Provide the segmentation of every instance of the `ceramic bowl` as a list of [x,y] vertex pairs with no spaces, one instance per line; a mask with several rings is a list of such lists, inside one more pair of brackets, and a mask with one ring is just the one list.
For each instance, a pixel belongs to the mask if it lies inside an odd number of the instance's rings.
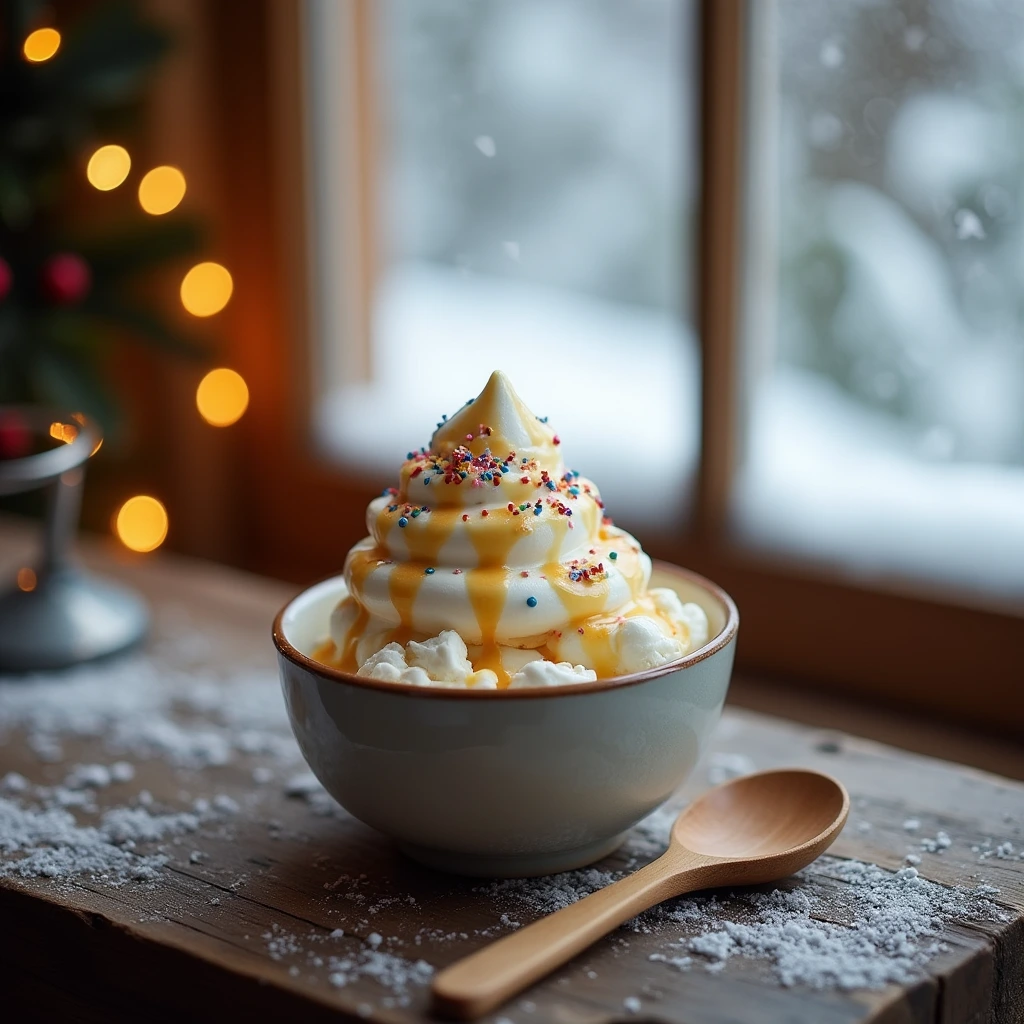
[[711,638],[706,645],[678,661],[648,671],[590,683],[509,691],[430,688],[366,679],[317,663],[309,655],[327,636],[329,614],[341,596],[342,577],[327,579],[302,592],[279,612],[273,628],[288,715],[303,756],[326,790],[352,815],[395,840],[406,853],[427,866],[469,875],[510,877],[546,874],[587,865],[616,849],[628,829],[664,801],[690,775],[718,718],[730,679],[738,627],[737,607],[723,590],[694,573],[656,562],[651,586],[670,586],[685,601],[696,601],[708,614]]

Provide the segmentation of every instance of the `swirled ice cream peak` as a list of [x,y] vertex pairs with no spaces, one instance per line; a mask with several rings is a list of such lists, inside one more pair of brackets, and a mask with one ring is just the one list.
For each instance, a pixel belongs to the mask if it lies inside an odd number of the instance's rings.
[[351,671],[390,681],[505,688],[591,680],[649,668],[680,657],[705,641],[708,621],[697,605],[683,605],[672,591],[647,589],[652,563],[632,536],[611,524],[595,484],[563,465],[560,437],[522,402],[503,373],[494,372],[480,396],[438,424],[428,446],[409,453],[400,470],[399,483],[369,504],[367,514],[368,536],[351,550],[344,565],[348,594],[332,615],[331,644],[317,655]]

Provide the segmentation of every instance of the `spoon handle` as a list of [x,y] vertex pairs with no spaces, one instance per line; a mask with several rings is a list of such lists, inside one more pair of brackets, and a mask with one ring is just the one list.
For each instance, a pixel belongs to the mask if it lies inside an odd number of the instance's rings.
[[664,900],[705,885],[703,866],[692,853],[672,847],[661,857],[640,870],[600,890],[501,939],[442,971],[433,982],[434,1011],[448,1018],[473,1021],[561,965],[624,922]]

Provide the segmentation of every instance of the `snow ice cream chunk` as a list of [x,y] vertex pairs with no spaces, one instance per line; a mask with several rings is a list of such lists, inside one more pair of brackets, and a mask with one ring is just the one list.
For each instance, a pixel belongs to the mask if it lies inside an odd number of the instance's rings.
[[434,680],[439,681],[464,683],[474,670],[467,656],[467,648],[461,637],[454,630],[445,630],[435,637],[422,642],[410,641],[406,648],[406,659],[410,665],[422,668]]
[[441,635],[423,642],[410,641],[404,649],[396,642],[389,643],[367,659],[357,671],[358,675],[383,681],[421,686],[476,687],[483,689],[497,689],[497,675],[489,670],[475,671],[466,656],[466,646],[455,631],[444,631]]
[[709,625],[706,613],[699,605],[693,602],[683,603],[675,592],[667,588],[651,588],[648,593],[656,609],[668,620],[677,626],[684,625],[689,635],[688,650],[697,650],[708,642]]
[[581,665],[573,665],[568,662],[554,662],[538,659],[528,663],[510,678],[509,689],[516,688],[551,686],[597,681],[596,672]]
[[657,621],[643,616],[638,616],[626,620],[612,635],[613,648],[617,653],[622,671],[627,672],[643,671],[682,657],[686,649],[679,640],[665,635]]

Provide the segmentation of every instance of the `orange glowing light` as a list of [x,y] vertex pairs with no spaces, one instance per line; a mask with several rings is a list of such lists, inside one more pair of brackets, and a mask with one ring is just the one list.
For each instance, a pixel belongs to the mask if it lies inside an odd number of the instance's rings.
[[[71,418],[84,427],[86,420],[84,413],[78,412],[73,413]],[[90,453],[90,458],[99,451],[103,444],[103,439],[101,436]],[[51,424],[51,437],[52,435],[53,427]]]
[[54,422],[50,424],[49,432],[50,436],[56,440],[66,443],[70,443],[75,440],[78,435],[78,428],[72,424],[67,424],[59,422]]
[[242,376],[235,371],[227,368],[218,368],[211,371],[204,376],[197,389],[196,396],[197,408],[206,422],[214,426],[223,427],[233,424],[244,414],[249,401],[249,390]]
[[44,27],[31,32],[23,42],[23,54],[26,60],[33,63],[39,63],[47,61],[57,53],[61,43],[61,36],[58,30],[51,27]]
[[150,552],[159,547],[166,538],[168,530],[168,515],[162,503],[153,497],[145,495],[137,495],[127,500],[117,512],[114,528],[119,539],[128,549],[139,552]]
[[86,170],[87,179],[97,190],[108,191],[120,186],[127,177],[131,166],[130,156],[124,147],[117,145],[106,145],[97,149],[89,159]]
[[16,575],[16,582],[19,589],[24,592],[30,592],[34,590],[37,584],[37,576],[34,570],[28,567],[24,567],[19,569]]
[[160,215],[168,213],[180,204],[186,192],[186,183],[184,175],[178,168],[171,166],[159,166],[146,173],[139,185],[138,196],[140,204],[144,211],[152,215]]
[[232,276],[226,268],[216,262],[205,262],[197,265],[189,270],[182,281],[180,292],[182,304],[188,312],[198,317],[212,316],[222,310],[230,299],[233,289]]

